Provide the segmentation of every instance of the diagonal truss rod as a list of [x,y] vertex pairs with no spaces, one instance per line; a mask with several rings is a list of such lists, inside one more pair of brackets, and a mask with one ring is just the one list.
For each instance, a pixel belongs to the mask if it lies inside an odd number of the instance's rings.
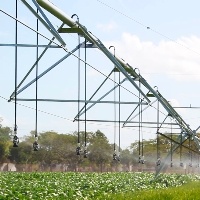
[[[89,101],[91,101],[93,97],[94,97],[104,84],[109,78],[113,72],[115,70],[113,69],[109,74],[103,81],[97,89],[92,95],[89,99]],[[84,108],[87,106],[88,102],[85,102],[85,106],[82,108],[80,110],[76,116],[75,115],[74,120],[78,117],[79,117],[81,112],[86,109]]]
[[[119,83],[120,84],[115,86],[106,93],[96,101],[98,103],[99,102],[113,91],[127,79],[124,79]],[[94,103],[92,104],[85,109],[86,105],[84,106],[76,116],[75,118],[76,120],[77,116],[81,116],[82,115],[87,111],[93,107],[96,103]],[[92,97],[88,100],[91,100],[92,99],[94,95],[92,95]],[[101,85],[102,87],[102,84]]]
[[[195,150],[187,146],[183,145],[184,142],[181,143],[183,144],[179,143],[173,139],[164,134],[160,133],[159,132],[160,135],[173,142],[179,145],[180,145],[185,148],[192,151],[192,152],[196,153],[200,155],[200,152],[199,151],[195,151]],[[185,139],[185,141],[186,141],[186,140]]]
[[[128,117],[126,120],[127,122],[129,120],[130,121],[136,118],[136,117],[147,109],[154,104],[157,100],[156,100],[152,102],[151,102],[138,113],[131,118],[131,117],[135,111],[136,111],[139,106],[139,103],[137,107],[136,105],[136,107]],[[124,122],[123,127],[127,127],[125,125],[127,124],[125,123]]]
[[[36,61],[32,66],[28,72],[22,80],[18,85],[16,89],[18,90],[20,87],[24,82],[35,67],[46,52],[48,49],[50,45],[51,47],[51,45],[55,39],[55,37],[53,37],[50,42],[49,42],[47,46],[40,55]],[[14,96],[15,95],[15,91],[11,94],[9,102],[10,100],[11,102],[11,100]],[[64,25],[63,23],[58,29],[58,30],[62,28]]]
[[21,0],[22,3],[34,14],[36,18],[38,18],[43,25],[48,29],[46,30],[49,30],[54,37],[64,46],[66,45],[64,41],[60,36],[56,30],[46,16],[38,5],[36,1],[34,0],[32,0],[34,4],[37,8],[41,14],[47,22],[47,23],[43,20],[33,8],[28,4],[26,0]]
[[[157,134],[158,134],[160,129],[161,129],[162,126],[165,122],[169,115],[167,115],[164,119],[162,123],[160,124],[159,122],[157,122],[158,126],[159,124],[161,125],[158,127],[157,128]],[[173,123],[169,123],[172,125],[173,125]]]
[[23,91],[27,88],[34,83],[35,83],[36,80],[38,80],[46,74],[51,70],[56,67],[56,66],[62,62],[67,58],[73,54],[73,53],[79,49],[82,44],[81,44],[77,46],[71,51],[66,55],[59,60],[50,67],[43,72],[27,84],[22,88],[19,90],[18,90],[17,94],[21,93]]

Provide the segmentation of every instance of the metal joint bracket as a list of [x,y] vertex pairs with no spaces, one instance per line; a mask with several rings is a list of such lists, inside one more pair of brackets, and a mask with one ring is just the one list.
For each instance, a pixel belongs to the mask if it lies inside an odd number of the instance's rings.
[[83,33],[80,28],[79,28],[73,27],[75,28],[61,28],[59,31],[59,33],[77,33],[81,35],[83,35]]

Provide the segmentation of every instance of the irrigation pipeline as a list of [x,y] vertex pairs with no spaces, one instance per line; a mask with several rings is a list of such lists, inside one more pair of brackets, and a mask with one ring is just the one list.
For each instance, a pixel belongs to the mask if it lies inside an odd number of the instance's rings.
[[[2,12],[11,18],[15,20],[23,25],[36,33],[41,36],[53,43],[64,50],[65,51],[69,53],[78,59],[82,62],[86,64],[86,65],[90,67],[99,73],[113,82],[118,85],[120,84],[118,83],[114,80],[91,65],[84,60],[80,58],[80,57],[69,51],[61,45],[53,41],[53,39],[50,39],[42,34],[38,31],[35,30],[29,26],[19,20],[2,10],[0,10]],[[136,97],[138,97],[138,96],[123,86],[121,85],[119,86]],[[155,109],[157,109],[153,106],[150,106]],[[165,115],[164,113],[160,111],[161,113]],[[18,90],[18,87],[17,88]]]

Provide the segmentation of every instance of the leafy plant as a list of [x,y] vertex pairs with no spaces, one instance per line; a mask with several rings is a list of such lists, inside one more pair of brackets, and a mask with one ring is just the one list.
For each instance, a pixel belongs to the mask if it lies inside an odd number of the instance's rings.
[[115,194],[136,194],[140,191],[158,191],[158,190],[171,187],[176,188],[191,181],[200,181],[200,176],[194,175],[161,174],[157,180],[154,180],[154,174],[152,173],[81,173],[77,173],[45,172],[24,173],[12,172],[5,172],[0,174],[0,199],[46,199],[44,200],[53,199],[79,199],[77,200],[86,199],[110,199],[114,198]]

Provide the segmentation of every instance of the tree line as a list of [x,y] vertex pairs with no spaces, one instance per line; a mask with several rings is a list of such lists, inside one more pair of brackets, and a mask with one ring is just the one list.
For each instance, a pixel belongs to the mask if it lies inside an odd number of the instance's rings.
[[[142,164],[144,168],[154,168],[156,164],[158,157],[163,158],[170,153],[173,143],[167,138],[162,136],[152,139],[139,141],[135,141],[128,147],[124,149],[119,148],[115,143],[116,152],[114,150],[114,144],[111,144],[105,134],[99,130],[95,132],[87,132],[85,137],[85,132],[79,132],[81,152],[79,156],[76,153],[78,132],[76,132],[69,134],[62,134],[52,131],[42,132],[38,134],[39,151],[33,151],[33,145],[35,133],[33,130],[32,132],[21,140],[18,147],[13,147],[12,139],[13,139],[11,128],[0,125],[0,163],[10,162],[18,164],[36,164],[40,170],[44,170],[55,167],[56,165],[65,166],[65,169],[75,171],[84,168],[90,169],[90,171],[111,171],[120,167],[125,170],[129,170],[131,166],[137,168]],[[200,156],[186,148],[177,148],[177,149],[172,156],[174,160],[180,160],[177,162],[189,161],[187,162],[194,161],[194,159],[196,163]],[[84,151],[85,139],[87,140],[87,158],[84,158],[83,151]],[[113,155],[115,152],[119,159],[115,159]],[[185,145],[189,147],[191,141],[185,143]],[[177,136],[173,135],[174,139]]]

